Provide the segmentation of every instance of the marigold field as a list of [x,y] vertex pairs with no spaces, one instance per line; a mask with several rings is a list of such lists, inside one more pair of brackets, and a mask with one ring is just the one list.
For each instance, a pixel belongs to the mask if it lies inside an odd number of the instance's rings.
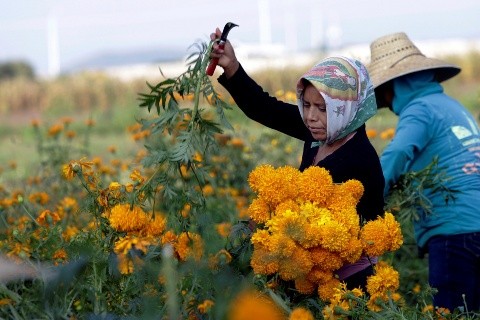
[[[85,74],[47,81],[18,79],[0,82],[0,104],[4,120],[0,132],[3,150],[0,174],[0,319],[278,319],[475,319],[477,314],[432,307],[430,300],[436,289],[428,286],[426,258],[419,255],[412,234],[410,207],[398,206],[403,195],[413,190],[401,190],[388,200],[384,216],[365,224],[360,223],[355,207],[364,187],[356,180],[334,185],[327,170],[313,168],[298,172],[301,142],[251,122],[242,115],[226,93],[204,74],[208,46],[201,47],[186,66],[186,72],[174,79],[159,78],[148,82],[123,83],[100,74]],[[366,290],[348,290],[333,274],[342,264],[355,261],[362,255],[380,257],[374,275],[369,278]],[[466,68],[465,75],[445,87],[478,116],[480,91],[464,91],[472,87],[471,70],[477,70],[470,57],[450,57]],[[367,123],[367,132],[379,154],[394,134],[395,118],[384,110]],[[295,96],[289,89],[270,84],[276,72],[268,71],[254,76],[277,98],[294,102]],[[300,70],[288,70],[293,76],[277,83],[291,83]],[[442,184],[441,176],[430,177],[428,169],[423,176]]]

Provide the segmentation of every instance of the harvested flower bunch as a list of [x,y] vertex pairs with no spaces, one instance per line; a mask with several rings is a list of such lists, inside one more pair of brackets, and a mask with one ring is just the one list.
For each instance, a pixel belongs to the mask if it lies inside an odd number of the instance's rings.
[[290,166],[275,168],[270,165],[260,165],[251,172],[248,180],[251,188],[257,195],[248,208],[250,218],[257,223],[257,228],[251,239],[254,248],[251,265],[256,274],[269,275],[278,274],[281,279],[294,282],[296,290],[303,294],[311,294],[316,291],[322,300],[329,300],[340,283],[334,272],[344,265],[356,262],[363,256],[371,257],[381,255],[386,252],[396,250],[404,243],[400,226],[391,213],[386,212],[384,216],[362,225],[356,210],[356,206],[364,191],[362,184],[356,180],[349,180],[341,184],[334,183],[328,171],[322,167],[313,166],[302,172]]

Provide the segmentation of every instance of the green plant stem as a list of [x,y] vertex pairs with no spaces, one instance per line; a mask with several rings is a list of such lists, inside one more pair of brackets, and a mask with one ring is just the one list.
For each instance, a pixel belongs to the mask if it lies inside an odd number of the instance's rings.
[[30,213],[29,211],[23,203],[21,205],[22,208],[31,219],[36,225],[37,226],[39,227],[40,225],[36,220]]

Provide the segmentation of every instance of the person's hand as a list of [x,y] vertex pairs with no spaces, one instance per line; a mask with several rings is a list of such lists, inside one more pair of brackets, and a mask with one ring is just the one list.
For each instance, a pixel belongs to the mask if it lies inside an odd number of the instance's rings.
[[[213,58],[218,58],[218,65],[224,69],[225,77],[229,78],[235,74],[239,67],[239,63],[237,59],[233,48],[230,42],[227,40],[225,44],[223,49],[216,43],[214,43],[210,57]],[[218,28],[216,28],[215,32],[210,35],[211,40],[219,39],[221,36],[221,30]]]

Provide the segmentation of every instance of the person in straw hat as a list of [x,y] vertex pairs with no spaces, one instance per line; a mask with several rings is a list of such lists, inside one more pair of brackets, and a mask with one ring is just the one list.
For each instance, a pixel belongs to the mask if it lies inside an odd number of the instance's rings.
[[473,116],[457,101],[445,94],[440,83],[455,76],[460,72],[460,68],[444,61],[427,57],[421,52],[405,33],[401,32],[380,37],[370,44],[371,60],[367,68],[371,77],[379,107],[387,107],[399,117],[394,138],[385,149],[380,158],[386,184],[384,193],[386,197],[401,176],[407,172],[422,170],[437,159],[439,172],[444,170],[449,179],[444,186],[456,191],[454,200],[446,201],[444,193],[428,189],[423,191],[431,204],[431,214],[419,208],[419,221],[414,221],[415,239],[420,249],[428,252],[429,266],[429,285],[439,290],[434,296],[434,305],[452,310],[456,308],[474,310],[480,310],[480,141],[479,128]]
[[[251,119],[270,128],[296,138],[303,143],[303,153],[299,169],[301,171],[311,166],[319,166],[328,170],[334,182],[339,183],[352,179],[360,181],[364,187],[364,192],[357,206],[357,212],[363,221],[372,220],[384,215],[384,180],[378,155],[366,134],[365,122],[377,112],[377,107],[374,92],[365,66],[359,60],[338,56],[325,58],[305,73],[297,82],[297,104],[280,101],[263,90],[253,79],[249,77],[237,59],[231,43],[227,41],[224,48],[214,45],[211,57],[219,59],[218,64],[224,71],[218,80],[229,92],[241,110]],[[335,272],[338,278],[346,283],[348,288],[365,287],[367,277],[373,274],[373,265],[376,261],[376,257],[362,257],[356,263],[345,265]],[[218,28],[211,35],[212,40],[220,37],[221,32]]]

